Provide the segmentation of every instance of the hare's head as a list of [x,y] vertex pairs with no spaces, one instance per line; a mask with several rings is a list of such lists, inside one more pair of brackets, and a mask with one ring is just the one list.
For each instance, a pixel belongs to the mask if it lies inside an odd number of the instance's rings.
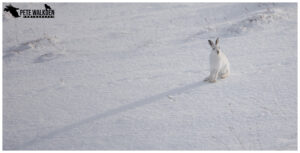
[[219,44],[219,38],[217,38],[214,45],[213,41],[209,40],[208,39],[209,44],[212,48],[212,51],[218,54],[220,53],[220,48],[218,44]]

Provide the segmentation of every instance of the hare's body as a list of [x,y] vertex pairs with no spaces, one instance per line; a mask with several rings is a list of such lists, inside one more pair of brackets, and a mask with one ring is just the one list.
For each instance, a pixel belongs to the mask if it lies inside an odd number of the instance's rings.
[[209,57],[210,63],[210,75],[203,81],[216,82],[217,78],[219,77],[223,79],[230,75],[230,65],[228,60],[226,56],[220,49],[218,46],[218,38],[216,41],[216,44],[213,44],[213,42],[209,40],[209,44],[210,44],[212,48],[212,52],[210,54],[210,59]]

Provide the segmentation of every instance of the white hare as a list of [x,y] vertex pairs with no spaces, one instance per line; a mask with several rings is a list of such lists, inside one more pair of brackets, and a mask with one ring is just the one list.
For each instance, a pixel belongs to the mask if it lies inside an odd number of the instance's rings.
[[210,40],[208,40],[209,43],[212,48],[212,52],[210,54],[210,74],[206,79],[205,77],[204,81],[208,81],[212,83],[216,82],[217,78],[219,77],[223,79],[230,75],[230,67],[229,62],[225,54],[221,51],[219,46],[218,44],[219,42],[219,38],[217,38],[215,44]]

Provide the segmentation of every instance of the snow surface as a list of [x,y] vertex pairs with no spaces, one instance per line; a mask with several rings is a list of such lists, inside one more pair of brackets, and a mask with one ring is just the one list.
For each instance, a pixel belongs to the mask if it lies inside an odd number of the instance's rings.
[[[3,11],[3,150],[9,150],[217,150],[297,150],[297,3],[114,3],[48,3],[55,11],[55,19],[33,19],[15,18]],[[207,39],[215,40],[216,36],[220,38],[220,47],[230,60],[232,74],[227,78],[211,84],[202,81],[209,74],[208,58],[210,50]],[[12,3],[13,6],[23,9],[41,9],[45,6],[40,3]]]

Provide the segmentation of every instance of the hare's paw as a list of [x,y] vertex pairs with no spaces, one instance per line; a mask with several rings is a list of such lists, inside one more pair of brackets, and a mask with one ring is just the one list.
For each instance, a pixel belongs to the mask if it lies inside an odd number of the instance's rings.
[[206,77],[204,80],[204,81],[212,83],[215,83],[216,81],[217,80],[213,78],[209,76],[210,77]]
[[226,75],[221,75],[221,79],[226,79],[224,78],[228,77],[227,73]]
[[209,80],[210,83],[215,83],[217,81],[215,80]]
[[224,73],[226,74],[222,74],[221,77],[220,75],[221,79],[224,79],[228,77],[229,75],[229,73]]

